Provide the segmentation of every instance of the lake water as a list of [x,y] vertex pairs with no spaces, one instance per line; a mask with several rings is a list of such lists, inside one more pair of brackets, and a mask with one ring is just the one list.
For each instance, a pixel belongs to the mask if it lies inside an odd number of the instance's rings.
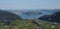
[[35,18],[35,19],[45,15],[52,14],[53,12],[54,11],[49,12],[51,11],[38,11],[42,13],[43,14],[31,15],[27,15],[17,11],[10,11],[16,14],[22,18],[23,19],[31,19]]
[[16,14],[18,15],[22,18],[25,19],[33,19],[34,18],[35,19],[45,15],[52,14],[52,12],[42,12],[42,14],[32,15],[20,14]]

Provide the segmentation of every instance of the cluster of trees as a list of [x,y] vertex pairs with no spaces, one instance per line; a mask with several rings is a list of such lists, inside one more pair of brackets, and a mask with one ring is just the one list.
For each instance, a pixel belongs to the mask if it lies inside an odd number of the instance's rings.
[[49,15],[45,15],[41,17],[37,18],[40,20],[44,20],[46,21],[55,22],[60,23],[60,11],[58,11],[53,14]]

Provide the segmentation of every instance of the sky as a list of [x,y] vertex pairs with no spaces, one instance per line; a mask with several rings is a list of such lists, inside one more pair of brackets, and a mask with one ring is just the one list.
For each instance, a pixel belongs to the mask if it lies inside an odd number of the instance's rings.
[[60,9],[60,0],[0,0],[0,9]]

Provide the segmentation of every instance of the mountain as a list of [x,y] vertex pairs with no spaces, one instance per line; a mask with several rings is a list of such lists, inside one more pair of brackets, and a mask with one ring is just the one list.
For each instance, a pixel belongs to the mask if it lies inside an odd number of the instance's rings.
[[7,23],[9,23],[14,20],[19,19],[21,20],[20,16],[17,15],[10,12],[5,11],[1,10],[0,11],[0,22]]
[[51,22],[55,22],[60,23],[60,11],[58,11],[54,13],[49,15],[45,15],[41,17],[37,18],[40,20],[43,20]]

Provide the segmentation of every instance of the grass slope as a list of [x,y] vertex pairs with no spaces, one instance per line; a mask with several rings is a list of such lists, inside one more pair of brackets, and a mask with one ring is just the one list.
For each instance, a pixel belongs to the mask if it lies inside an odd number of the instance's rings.
[[18,20],[12,21],[13,22],[9,25],[4,25],[4,23],[0,23],[0,29],[60,29],[60,25],[48,22],[44,21],[40,21],[38,22],[40,26],[37,26],[37,24],[31,23],[34,21],[30,20],[22,20],[16,19]]

